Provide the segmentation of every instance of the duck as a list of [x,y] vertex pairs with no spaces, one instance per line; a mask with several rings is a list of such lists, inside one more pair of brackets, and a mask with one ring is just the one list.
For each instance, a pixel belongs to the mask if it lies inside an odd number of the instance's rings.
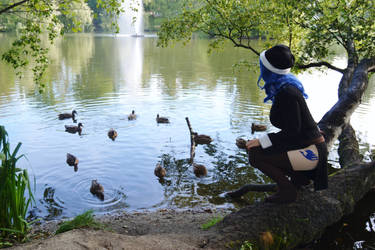
[[214,140],[209,136],[207,135],[194,133],[194,140],[196,144],[209,144]]
[[156,119],[157,123],[169,123],[169,119],[168,118],[159,116],[159,115],[158,113]]
[[132,113],[128,115],[128,120],[135,120],[137,117],[137,115],[136,115],[134,110],[132,110]]
[[246,149],[246,143],[247,141],[245,139],[241,138],[237,138],[236,140],[236,144],[238,148],[242,149]]
[[75,120],[75,115],[79,114],[75,111],[77,110],[73,110],[72,113],[62,113],[58,115],[59,120],[61,120],[71,118],[74,120]]
[[67,153],[66,161],[69,166],[74,166],[74,171],[76,172],[78,169],[78,165],[79,161],[77,157],[69,153]]
[[252,123],[251,127],[251,131],[252,135],[255,131],[264,131],[268,128],[264,125],[261,125]]
[[98,184],[97,180],[92,180],[91,187],[90,186],[90,191],[93,195],[97,196],[100,200],[104,200],[104,190],[103,186],[99,183]]
[[156,177],[162,178],[166,176],[166,169],[163,167],[162,166],[160,163],[158,163],[155,168],[154,171],[155,176],[158,176]]
[[113,129],[110,129],[108,132],[108,137],[114,141],[118,134],[116,133],[118,132]]
[[82,131],[83,124],[82,123],[78,123],[78,125],[77,126],[71,125],[65,125],[65,131],[70,133],[74,133],[78,132],[79,134],[80,135]]
[[194,174],[198,177],[206,176],[207,174],[207,170],[205,166],[200,164],[193,163],[193,168]]

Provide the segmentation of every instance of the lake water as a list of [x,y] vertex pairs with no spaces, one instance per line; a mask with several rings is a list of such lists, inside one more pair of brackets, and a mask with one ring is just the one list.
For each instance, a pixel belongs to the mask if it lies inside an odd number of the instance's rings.
[[[246,49],[233,48],[229,43],[221,53],[207,54],[208,40],[194,39],[187,46],[177,45],[167,48],[156,48],[157,37],[149,36],[142,38],[120,36],[83,34],[78,35],[68,35],[50,48],[50,66],[45,77],[46,85],[44,93],[40,94],[35,91],[30,71],[25,72],[23,79],[19,80],[8,65],[0,63],[0,124],[5,125],[12,145],[22,141],[21,151],[26,157],[19,161],[20,167],[27,168],[36,181],[36,207],[33,211],[34,215],[48,219],[74,216],[88,209],[101,213],[124,209],[130,211],[146,209],[174,208],[215,207],[237,208],[263,198],[265,194],[249,194],[244,203],[239,204],[225,199],[222,194],[249,182],[262,183],[270,181],[259,172],[248,166],[246,153],[235,146],[236,137],[257,138],[261,132],[251,135],[250,128],[253,122],[267,125],[267,131],[276,131],[271,126],[268,119],[270,104],[263,104],[264,93],[256,86],[258,72],[249,71],[233,72],[232,65],[245,58],[256,64],[258,59]],[[325,73],[316,70],[298,76],[302,81],[309,96],[307,102],[316,121],[337,101],[337,90],[340,74],[332,71]],[[362,152],[368,159],[375,143],[375,132],[372,128],[375,105],[373,77],[361,104],[352,118],[352,125],[357,130]],[[190,139],[185,117],[189,117],[193,130],[213,137],[211,145],[197,146],[195,161],[208,167],[208,175],[200,179],[195,176],[189,163]],[[77,121],[84,125],[81,135],[64,132],[64,125],[77,124],[70,120],[57,120],[58,113],[73,111],[78,111]],[[105,200],[101,201],[89,192],[92,179],[97,179],[104,187]],[[65,163],[67,152],[80,158],[77,173]],[[156,163],[161,163],[167,170],[167,177],[162,182],[153,174]],[[1,52],[9,46],[9,36],[0,33]],[[155,118],[157,114],[168,117],[171,124],[157,124]],[[118,132],[117,140],[111,141],[106,134],[111,127]],[[136,120],[130,122],[126,117],[133,109],[138,116]],[[345,59],[337,57],[334,62],[341,67],[345,67]],[[335,167],[336,155],[334,151],[330,155],[331,162]]]

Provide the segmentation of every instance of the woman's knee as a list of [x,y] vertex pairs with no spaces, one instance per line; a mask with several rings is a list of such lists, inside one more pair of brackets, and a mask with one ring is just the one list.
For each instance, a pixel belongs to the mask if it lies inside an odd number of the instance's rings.
[[248,149],[248,157],[250,165],[254,167],[257,167],[256,159],[259,159],[261,154],[261,148],[259,147],[252,147],[252,149],[251,147],[249,151]]

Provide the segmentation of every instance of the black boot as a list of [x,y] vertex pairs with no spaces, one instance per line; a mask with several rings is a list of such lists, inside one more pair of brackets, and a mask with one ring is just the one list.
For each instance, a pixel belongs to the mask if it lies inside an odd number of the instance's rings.
[[265,201],[268,202],[283,204],[284,203],[290,203],[295,201],[297,197],[297,192],[296,188],[292,183],[279,168],[274,167],[271,165],[262,164],[262,168],[258,168],[265,174],[277,183],[278,187],[278,192],[275,194],[271,196],[266,198]]

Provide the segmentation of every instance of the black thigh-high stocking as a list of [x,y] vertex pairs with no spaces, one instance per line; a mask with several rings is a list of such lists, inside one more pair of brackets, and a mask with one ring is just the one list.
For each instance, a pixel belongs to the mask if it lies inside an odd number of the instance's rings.
[[286,153],[272,154],[267,154],[259,147],[255,147],[250,149],[249,154],[249,161],[252,166],[257,168],[277,183],[278,187],[278,192],[274,195],[269,197],[264,200],[268,202],[281,203],[289,203],[295,201],[297,196],[297,192],[296,188],[286,175],[290,175],[294,172],[291,165]]

